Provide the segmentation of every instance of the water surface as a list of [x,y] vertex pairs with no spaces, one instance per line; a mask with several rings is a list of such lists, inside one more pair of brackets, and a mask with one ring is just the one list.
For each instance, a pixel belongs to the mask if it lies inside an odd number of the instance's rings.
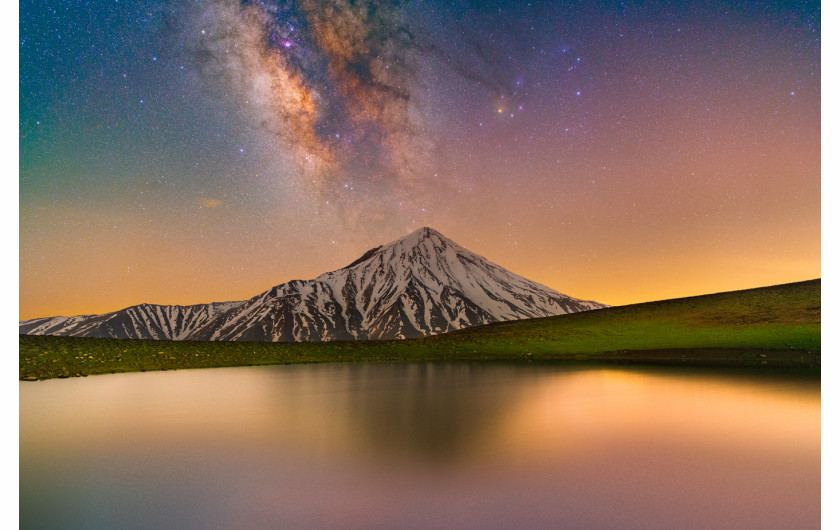
[[820,528],[820,380],[736,372],[463,364],[338,364],[220,369],[110,375],[20,384],[20,515],[22,528],[512,528]]

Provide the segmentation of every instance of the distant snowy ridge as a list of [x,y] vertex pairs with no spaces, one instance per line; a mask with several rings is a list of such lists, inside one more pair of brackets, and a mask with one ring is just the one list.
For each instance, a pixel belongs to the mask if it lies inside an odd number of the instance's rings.
[[102,315],[45,318],[23,321],[19,324],[20,334],[181,340],[256,341],[316,341],[370,339],[397,339],[430,335],[492,322],[557,315],[607,307],[603,304],[573,298],[514,274],[455,243],[431,228],[422,228],[396,241],[369,251],[348,266],[307,281],[296,280],[277,286],[247,301],[180,306],[168,306],[145,304]]
[[33,319],[19,322],[19,333],[33,335],[57,335],[87,337],[100,337],[169,340],[189,340],[189,336],[203,325],[221,314],[243,302],[224,302],[186,306],[142,304],[117,311],[100,315],[85,315],[70,317],[63,316]]

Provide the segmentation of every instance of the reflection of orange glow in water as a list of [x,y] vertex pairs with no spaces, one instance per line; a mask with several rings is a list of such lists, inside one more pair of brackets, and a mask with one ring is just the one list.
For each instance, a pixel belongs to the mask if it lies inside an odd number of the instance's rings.
[[[672,441],[782,450],[799,447],[820,450],[820,389],[805,390],[746,380],[613,370],[565,371],[503,382],[491,394],[480,382],[491,374],[462,367],[460,372],[441,372],[441,368],[407,365],[398,371],[406,382],[392,387],[375,378],[365,382],[365,373],[377,373],[376,367],[334,365],[320,372],[291,366],[279,372],[226,369],[94,377],[78,383],[76,400],[50,398],[51,392],[39,392],[50,405],[24,400],[21,406],[21,429],[37,422],[40,435],[33,443],[63,441],[65,446],[105,437],[115,443],[156,443],[163,439],[199,440],[260,446],[327,447],[341,454],[362,452],[377,456],[397,449],[394,444],[443,444],[438,450],[461,453],[466,462],[476,450],[502,459],[513,454],[517,461],[586,454],[618,440],[659,443]],[[453,394],[449,386],[433,384],[435,373],[445,381],[461,381]],[[43,387],[67,383],[54,381],[38,384]],[[84,422],[85,429],[73,428]]]
[[543,379],[519,399],[516,407],[507,418],[499,422],[493,445],[486,449],[517,455],[519,461],[527,454],[538,460],[547,452],[572,458],[621,441],[637,443],[696,445],[750,448],[754,451],[779,451],[808,449],[820,453],[820,398],[818,389],[807,391],[766,386],[751,379],[745,383],[736,379],[684,377],[672,375],[655,375],[617,370],[590,370]]
[[552,527],[613,528],[808,528],[820,525],[820,399],[818,382],[651,370],[567,370],[550,367],[505,367],[478,365],[359,365],[355,364],[205,370],[108,376],[20,384],[20,466],[23,521],[35,520],[53,504],[79,507],[76,522],[87,521],[86,505],[105,506],[108,500],[135,510],[131,515],[144,522],[160,515],[160,497],[180,508],[200,497],[206,518],[224,517],[231,527],[403,527],[408,520],[420,527]]
[[113,376],[94,376],[85,381],[79,380],[72,399],[58,399],[60,381],[45,381],[42,387],[56,387],[37,394],[43,398],[40,402],[21,399],[21,430],[38,431],[39,435],[26,442],[31,445],[49,447],[60,442],[67,449],[82,450],[92,443],[118,451],[128,448],[161,444],[183,444],[185,452],[196,446],[215,446],[309,448],[323,444],[324,440],[341,440],[341,452],[350,451],[357,445],[354,439],[352,416],[345,414],[344,405],[330,398],[334,395],[318,390],[325,383],[315,373],[290,371],[279,381],[271,377],[261,377],[246,369],[216,369],[165,372],[150,374],[120,374]]

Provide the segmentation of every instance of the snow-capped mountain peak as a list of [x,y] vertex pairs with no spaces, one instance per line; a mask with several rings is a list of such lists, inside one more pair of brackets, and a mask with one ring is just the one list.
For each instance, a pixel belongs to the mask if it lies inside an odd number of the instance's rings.
[[[346,267],[323,274],[310,281],[297,280],[276,286],[246,301],[194,306],[190,316],[170,309],[178,306],[155,306],[138,316],[134,307],[107,315],[79,317],[68,327],[52,318],[20,322],[21,333],[190,340],[321,341],[325,340],[390,339],[429,335],[497,321],[548,316],[606,307],[602,304],[573,298],[514,274],[457,244],[432,228],[424,227],[390,243],[370,250]],[[164,314],[171,313],[177,325],[163,326]]]

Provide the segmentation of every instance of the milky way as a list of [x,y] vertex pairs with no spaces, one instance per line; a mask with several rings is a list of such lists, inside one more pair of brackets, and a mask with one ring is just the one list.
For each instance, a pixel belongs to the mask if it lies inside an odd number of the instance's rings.
[[258,128],[263,128],[277,138],[278,155],[293,162],[298,170],[294,176],[327,198],[340,199],[344,190],[364,188],[374,182],[381,193],[396,193],[405,200],[418,194],[429,148],[423,134],[426,128],[413,92],[417,90],[413,38],[398,7],[376,2],[322,2],[318,1],[245,3],[221,0],[200,7],[188,29],[190,50],[195,54],[203,75],[222,84]]
[[809,279],[820,275],[820,183],[821,12],[819,2],[729,1],[574,2],[324,1],[143,0],[42,2],[20,1],[20,317],[103,312],[142,302],[183,304],[244,298],[292,278],[308,279],[351,262],[367,250],[426,225],[512,271],[573,296],[617,304]]

